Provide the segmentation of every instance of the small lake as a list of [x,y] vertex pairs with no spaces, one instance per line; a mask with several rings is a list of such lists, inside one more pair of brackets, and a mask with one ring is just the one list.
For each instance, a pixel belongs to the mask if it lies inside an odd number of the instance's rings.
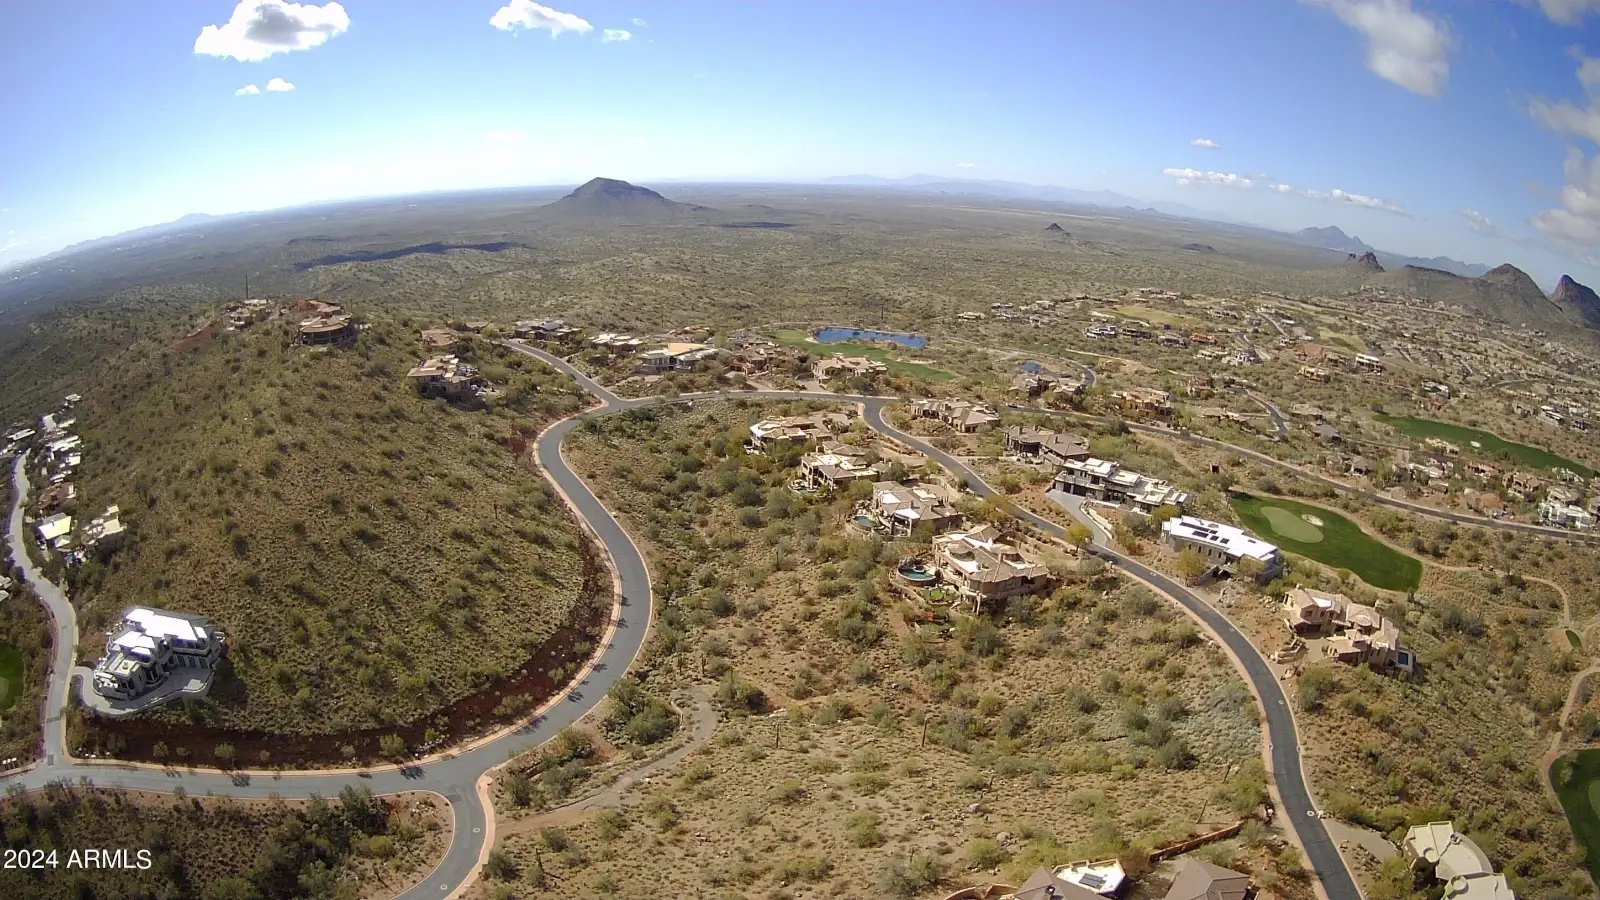
[[911,334],[830,326],[819,330],[813,335],[819,343],[835,343],[854,340],[869,341],[888,341],[909,349],[922,349],[928,342],[927,338]]
[[1018,370],[1026,373],[1035,374],[1043,371],[1044,367],[1039,363],[1034,361],[1028,361],[1022,363],[1017,366]]

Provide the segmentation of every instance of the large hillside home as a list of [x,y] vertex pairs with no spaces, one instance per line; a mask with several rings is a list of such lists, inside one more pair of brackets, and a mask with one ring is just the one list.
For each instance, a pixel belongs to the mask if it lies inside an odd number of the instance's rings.
[[959,520],[959,514],[943,493],[927,486],[902,484],[894,482],[878,482],[873,485],[873,499],[863,505],[860,514],[891,537],[911,536],[916,529],[926,527],[938,531],[954,526]]
[[806,453],[801,458],[797,483],[802,490],[823,491],[841,487],[847,487],[850,483],[861,480],[877,481],[889,467],[884,462],[868,463],[866,451],[852,446],[830,441],[819,447],[817,452]]
[[1439,821],[1411,827],[1404,838],[1403,846],[1414,867],[1419,866],[1431,867],[1435,877],[1445,885],[1443,896],[1449,900],[1517,900],[1504,875],[1495,873],[1487,854],[1470,838],[1456,830],[1451,822]]
[[1379,613],[1374,607],[1354,602],[1343,595],[1296,587],[1288,592],[1284,601],[1285,622],[1297,634],[1304,637],[1325,637],[1324,654],[1353,665],[1365,663],[1378,670],[1396,670],[1409,673],[1415,670],[1415,655],[1399,646],[1401,633],[1397,625]]
[[1261,579],[1269,580],[1281,572],[1283,564],[1282,556],[1278,548],[1247,533],[1238,527],[1186,515],[1166,520],[1162,526],[1164,537],[1169,547],[1178,552],[1192,548],[1216,568],[1227,571],[1234,571],[1242,559],[1253,559],[1262,565]]
[[123,613],[122,620],[107,639],[107,654],[93,669],[93,689],[101,696],[117,700],[134,699],[156,688],[174,670],[182,668],[213,670],[224,652],[225,638],[210,619],[201,616],[144,607],[131,607]]
[[673,342],[661,347],[645,351],[640,354],[640,371],[645,374],[659,374],[675,371],[691,371],[695,364],[703,360],[716,357],[721,351],[716,348],[697,343]]
[[752,450],[763,451],[777,444],[791,442],[822,441],[848,429],[851,421],[849,416],[835,411],[819,411],[805,415],[764,419],[748,427],[751,436],[749,442]]
[[298,328],[297,340],[300,344],[310,346],[343,346],[354,342],[358,331],[350,315],[343,314],[328,314],[302,321]]
[[964,400],[924,399],[912,402],[912,410],[914,417],[935,419],[961,433],[972,433],[980,428],[997,424],[1001,419],[991,407]]
[[1067,462],[1088,459],[1090,454],[1087,441],[1080,436],[1063,434],[1029,425],[1009,427],[1005,433],[1005,451],[1023,459],[1050,463],[1059,466]]
[[1181,509],[1191,498],[1188,492],[1179,489],[1170,483],[1134,472],[1120,469],[1118,463],[1087,456],[1081,459],[1071,459],[1063,461],[1052,485],[1054,490],[1088,497],[1099,501],[1126,505],[1135,511],[1148,515],[1159,506],[1173,506]]
[[833,378],[860,376],[871,377],[888,372],[887,364],[865,357],[846,357],[836,352],[831,356],[817,360],[813,365],[813,375],[818,382],[825,382]]
[[938,535],[933,540],[934,554],[941,579],[955,589],[963,599],[971,602],[975,613],[982,611],[984,605],[1020,595],[1042,593],[1050,589],[1052,581],[1047,568],[1028,557],[1017,547],[1001,539],[999,531],[992,526],[985,525],[972,530]]

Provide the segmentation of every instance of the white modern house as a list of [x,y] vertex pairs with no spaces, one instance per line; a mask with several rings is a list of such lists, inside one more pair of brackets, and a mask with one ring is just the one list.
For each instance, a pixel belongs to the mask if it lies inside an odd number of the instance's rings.
[[1218,569],[1231,570],[1244,558],[1254,559],[1263,565],[1262,579],[1269,579],[1281,572],[1283,561],[1278,547],[1257,538],[1235,526],[1184,515],[1167,520],[1162,526],[1164,537],[1169,546],[1176,551],[1193,549]]
[[102,697],[123,701],[135,699],[154,690],[177,669],[203,669],[207,680],[221,658],[225,647],[225,637],[210,619],[202,616],[143,607],[131,607],[123,613],[123,619],[109,635],[106,655],[93,669],[93,689]]
[[1082,459],[1064,459],[1051,487],[1055,490],[1085,496],[1095,500],[1128,505],[1136,511],[1148,515],[1157,507],[1169,505],[1181,508],[1192,499],[1188,493],[1167,482],[1124,469],[1116,462],[1087,457]]

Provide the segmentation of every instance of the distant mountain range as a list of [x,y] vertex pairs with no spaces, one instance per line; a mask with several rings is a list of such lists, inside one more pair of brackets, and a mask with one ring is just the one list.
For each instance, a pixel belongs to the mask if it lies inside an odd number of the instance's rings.
[[874,187],[928,193],[1049,201],[1114,209],[1120,209],[1243,225],[1250,224],[1218,213],[1205,211],[1179,203],[1162,202],[1154,204],[1109,190],[1084,190],[1052,186],[1043,186],[1002,180],[954,179],[931,175],[920,174],[894,179],[868,175],[833,176],[817,183],[828,185]]
[[869,175],[838,176],[822,179],[819,183],[827,185],[874,187],[912,192],[1050,201],[1223,223],[1253,229],[1309,246],[1355,254],[1375,253],[1380,263],[1393,268],[1409,265],[1419,265],[1469,277],[1481,276],[1491,269],[1487,265],[1463,262],[1446,257],[1419,258],[1384,252],[1346,234],[1336,226],[1307,228],[1295,233],[1288,233],[1250,223],[1219,213],[1170,202],[1151,203],[1108,190],[1083,190],[999,180],[956,179],[924,174],[892,179]]
[[1389,268],[1397,268],[1410,265],[1442,270],[1466,277],[1478,277],[1490,272],[1490,266],[1463,262],[1446,257],[1418,258],[1383,252],[1367,244],[1358,237],[1348,235],[1336,226],[1304,228],[1290,236],[1296,242],[1316,247],[1360,255],[1370,253],[1374,254],[1376,261]]

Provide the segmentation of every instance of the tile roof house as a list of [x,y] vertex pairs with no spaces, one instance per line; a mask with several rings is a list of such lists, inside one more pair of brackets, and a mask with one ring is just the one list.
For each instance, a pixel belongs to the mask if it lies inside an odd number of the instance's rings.
[[749,427],[751,448],[758,451],[764,450],[773,444],[785,442],[803,442],[813,440],[824,440],[850,428],[850,416],[834,411],[821,411],[804,415],[763,419]]
[[1248,876],[1198,859],[1187,858],[1163,900],[1247,900],[1255,894]]
[[973,604],[974,613],[980,612],[985,601],[997,601],[1024,594],[1042,593],[1051,587],[1049,569],[1024,555],[1020,549],[1002,539],[998,529],[986,525],[971,530],[938,535],[932,541],[940,578]]
[[299,324],[297,339],[300,344],[310,346],[344,345],[354,342],[358,333],[351,316],[344,314],[328,314],[304,320]]
[[1299,635],[1329,636],[1324,648],[1325,654],[1350,664],[1366,663],[1377,669],[1393,669],[1410,672],[1415,670],[1414,654],[1399,647],[1401,635],[1399,627],[1371,606],[1353,602],[1343,595],[1296,587],[1288,592],[1283,603],[1288,626]]
[[873,499],[864,505],[861,513],[893,537],[910,536],[917,528],[926,527],[941,530],[958,524],[960,515],[944,494],[927,486],[902,484],[895,482],[878,482],[873,485]]
[[857,447],[828,441],[818,451],[804,454],[801,458],[797,482],[808,490],[824,490],[847,485],[852,482],[867,479],[878,481],[889,466],[882,462],[870,463],[866,461],[867,452]]
[[1167,416],[1173,412],[1171,392],[1150,388],[1136,387],[1130,389],[1115,391],[1110,394],[1110,398],[1118,408],[1124,411],[1148,413],[1158,416]]
[[912,414],[918,418],[933,418],[962,433],[972,433],[980,428],[997,424],[1001,419],[991,407],[964,400],[925,399],[913,401]]
[[1042,461],[1060,465],[1070,460],[1084,460],[1090,456],[1087,440],[1079,436],[1063,434],[1029,425],[1008,427],[1004,436],[1004,450],[1022,458]]
[[825,382],[833,378],[858,375],[870,377],[887,372],[889,368],[885,364],[866,357],[846,357],[836,352],[832,356],[817,360],[813,365],[813,375],[817,381]]
[[427,397],[440,397],[450,400],[457,400],[475,396],[486,383],[475,367],[462,363],[455,355],[444,355],[429,358],[407,372],[407,377],[420,395]]
[[421,340],[431,349],[449,350],[456,348],[461,339],[459,333],[447,328],[438,328],[434,329],[426,329],[421,332]]

